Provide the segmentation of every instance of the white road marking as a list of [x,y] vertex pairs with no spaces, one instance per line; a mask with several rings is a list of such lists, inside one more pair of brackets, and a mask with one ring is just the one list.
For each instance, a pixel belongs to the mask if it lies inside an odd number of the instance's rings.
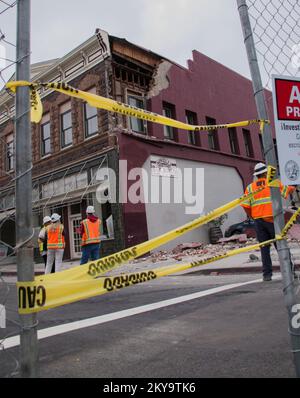
[[[135,315],[169,306],[204,297],[228,290],[256,283],[262,282],[262,278],[246,282],[230,284],[217,287],[191,294],[150,304],[141,306],[112,313],[100,316],[78,321],[38,330],[38,340],[42,339],[89,327],[120,319]],[[20,344],[20,336],[18,335],[12,337],[6,338],[1,345],[3,349],[12,348]],[[280,277],[273,277],[273,279],[277,279]]]

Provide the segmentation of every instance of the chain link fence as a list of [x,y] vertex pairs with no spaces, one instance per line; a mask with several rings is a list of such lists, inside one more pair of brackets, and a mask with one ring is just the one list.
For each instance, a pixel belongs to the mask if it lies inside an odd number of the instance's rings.
[[[264,86],[271,90],[271,74],[289,75],[295,77],[300,77],[300,5],[299,0],[248,0],[249,12],[252,24],[256,49],[259,58]],[[9,306],[7,302],[15,302],[11,298],[15,293],[15,281],[2,275],[1,270],[16,253],[16,247],[5,235],[5,242],[1,233],[5,227],[14,236],[15,210],[15,197],[14,146],[13,141],[7,141],[6,137],[2,136],[0,130],[0,158],[5,159],[0,165],[0,187],[1,191],[0,198],[0,319],[5,317],[5,328],[0,328],[0,362],[5,364],[5,373],[1,372],[1,377],[12,377],[18,374],[19,369],[18,350],[5,350],[5,341],[8,337],[18,335],[22,326],[18,322],[18,306]],[[47,182],[48,188],[53,185],[43,205],[39,205],[43,194],[33,182],[33,204],[34,212],[43,216],[43,211],[57,194],[61,186],[52,174]],[[5,54],[2,54],[3,65],[0,69],[0,81],[3,85],[6,82],[4,76],[9,68],[13,73],[16,62],[5,58]],[[0,15],[15,6],[16,2],[8,2],[0,1]],[[16,47],[7,37],[4,32],[0,29],[0,45]],[[65,175],[61,184],[66,187],[61,205],[67,202],[72,190],[66,184]],[[89,203],[88,185],[81,196]],[[12,109],[7,108],[7,113],[12,122],[14,117]],[[75,180],[82,178],[81,169]],[[300,288],[298,284],[297,295]]]
[[[15,190],[15,152],[13,135],[5,136],[2,129],[0,129],[0,231],[0,363],[3,364],[0,377],[13,377],[17,375],[20,367],[18,352],[6,349],[6,345],[7,338],[20,334],[21,324],[19,323],[18,306],[10,304],[17,300],[11,299],[16,295],[15,282],[15,278],[7,277],[3,270],[8,263],[12,262],[17,250],[15,246],[15,210],[14,206]],[[16,62],[8,56],[15,51],[16,45],[7,36],[1,25],[0,32],[0,105],[6,95],[11,95],[11,109],[6,108],[7,122],[12,123],[14,122],[12,109],[14,100],[12,95],[6,92],[4,86],[10,76],[15,72]],[[0,0],[0,15],[15,9],[17,2],[5,1]]]
[[266,88],[271,89],[271,74],[287,75],[295,77],[300,77],[300,4],[299,0],[247,0],[254,37],[255,45],[261,70],[263,84]]

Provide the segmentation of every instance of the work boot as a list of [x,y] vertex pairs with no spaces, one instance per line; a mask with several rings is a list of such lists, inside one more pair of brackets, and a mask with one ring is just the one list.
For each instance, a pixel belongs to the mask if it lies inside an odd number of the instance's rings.
[[264,282],[268,281],[272,281],[272,276],[264,276],[263,279]]

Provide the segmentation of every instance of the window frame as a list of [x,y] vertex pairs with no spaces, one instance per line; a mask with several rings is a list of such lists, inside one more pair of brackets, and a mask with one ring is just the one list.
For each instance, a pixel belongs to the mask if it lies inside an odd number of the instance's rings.
[[[14,140],[14,136],[13,134],[9,134],[6,138],[5,151],[5,168],[7,172],[11,172],[14,171],[15,167],[15,155]],[[12,146],[11,149],[13,150],[10,150],[10,146]]]
[[253,144],[252,143],[251,134],[250,130],[242,128],[243,134],[243,136],[245,149],[246,155],[249,158],[254,158]]
[[235,155],[240,155],[240,151],[238,139],[237,130],[235,127],[232,127],[228,128],[228,133],[229,141],[230,145],[231,153]]
[[[176,112],[175,105],[172,104],[167,102],[163,102],[162,115],[164,116],[172,119],[176,119]],[[164,139],[172,141],[177,141],[176,137],[177,131],[177,129],[171,126],[163,125],[163,127]],[[166,114],[168,113],[169,110],[170,112],[170,114]],[[166,133],[167,131],[167,135]]]
[[[188,131],[188,141],[189,145],[197,146],[201,146],[201,144],[200,131],[197,132],[193,131]],[[198,118],[197,113],[189,110],[187,110],[185,111],[186,123],[188,124],[197,126],[198,124]],[[192,116],[193,120],[191,121],[188,116]]]
[[[48,156],[52,153],[51,148],[51,124],[50,119],[41,124],[40,128],[41,146],[41,156],[42,158]],[[45,140],[43,133],[44,133],[44,127],[47,125],[49,125],[49,138],[48,136]],[[45,142],[48,141],[49,141],[49,152],[46,153],[45,150]]]
[[[146,120],[136,118],[132,116],[128,116],[128,124],[131,130],[136,133],[140,134],[147,135],[148,128]],[[145,98],[143,94],[136,93],[129,91],[127,93],[127,101],[128,105],[137,107],[138,108],[146,110],[146,103]],[[138,124],[140,122],[142,127],[143,125],[143,131],[138,130],[134,130],[132,126],[132,119],[136,119]],[[141,102],[143,105],[143,109],[138,106],[130,104],[130,99],[134,99]]]
[[[67,148],[73,145],[73,132],[72,113],[72,108],[61,113],[60,114],[60,129],[61,147],[62,149]],[[63,119],[65,115],[70,114],[71,118],[71,126],[65,129]],[[67,144],[65,142],[65,135],[70,129],[71,131],[71,143]]]
[[[99,116],[98,109],[95,107],[91,107],[87,102],[83,102],[83,119],[84,127],[83,125],[84,131],[84,138],[85,140],[94,137],[99,134]],[[95,118],[96,120],[96,131],[91,134],[88,134],[88,122]],[[88,107],[91,109],[95,109],[95,114],[87,119],[87,111]],[[94,86],[89,89],[84,91],[93,94],[97,94],[96,87],[97,86]]]
[[[218,129],[211,129],[213,130],[208,130],[208,143],[209,149],[213,150],[218,151],[220,150],[220,146],[218,133]],[[217,124],[216,119],[206,116],[206,125],[215,125]]]

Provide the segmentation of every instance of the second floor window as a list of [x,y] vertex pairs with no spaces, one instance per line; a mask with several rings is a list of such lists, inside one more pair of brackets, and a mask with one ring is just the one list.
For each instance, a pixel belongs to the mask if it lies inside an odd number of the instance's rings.
[[[97,108],[93,107],[92,107],[86,103],[84,105],[84,110],[85,138],[87,138],[91,136],[93,136],[98,133],[98,123]],[[94,88],[90,90],[87,92],[94,94],[96,94],[96,89]]]
[[[219,150],[220,148],[219,146],[218,131],[217,129],[213,129],[208,131],[208,140],[209,148],[213,150]],[[206,117],[206,124],[209,125],[216,125],[216,121],[214,118]]]
[[14,170],[14,145],[13,134],[12,134],[8,136],[6,142],[6,169],[7,171],[11,171]]
[[72,145],[73,141],[72,130],[72,116],[71,105],[71,101],[69,101],[60,106],[60,127],[61,143],[61,147],[64,148]]
[[230,146],[232,154],[239,154],[239,148],[237,136],[237,132],[235,127],[231,128],[229,128],[228,131]]
[[72,117],[71,110],[68,111],[60,115],[60,119],[61,125],[60,123],[61,129],[61,144],[62,148],[72,145],[73,140],[72,137]]
[[47,121],[41,125],[41,155],[44,156],[45,156],[51,153],[51,149],[50,132],[50,121]]
[[[144,134],[146,133],[146,125],[144,120],[133,117],[129,117],[129,119],[130,127],[132,131]],[[145,106],[143,98],[137,96],[129,95],[128,98],[128,104],[137,108],[144,109],[145,109]]]
[[[163,116],[173,119],[175,119],[175,108],[173,105],[165,103],[163,103]],[[167,139],[171,140],[175,140],[175,128],[170,126],[165,125],[163,126],[164,130],[164,137]]]
[[[200,132],[190,131],[188,131],[188,143],[191,145],[196,145],[200,146],[201,145],[200,136]],[[186,123],[192,125],[198,125],[197,116],[198,115],[194,112],[190,111],[186,111]]]
[[245,147],[246,155],[248,157],[254,157],[252,142],[250,132],[249,130],[243,129],[243,135]]

